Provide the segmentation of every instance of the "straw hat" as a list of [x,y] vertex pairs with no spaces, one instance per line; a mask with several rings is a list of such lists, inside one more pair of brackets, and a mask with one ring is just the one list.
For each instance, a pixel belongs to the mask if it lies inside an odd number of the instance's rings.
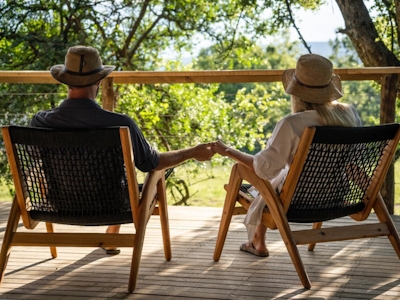
[[95,48],[83,46],[75,46],[69,48],[65,58],[65,65],[60,64],[52,66],[50,70],[51,75],[57,80],[63,83],[71,86],[82,87],[90,85],[102,79],[108,75],[114,70],[115,66],[103,65],[98,52]]
[[341,81],[339,76],[333,73],[333,65],[327,58],[314,54],[307,54],[301,56],[297,62],[295,69],[289,69],[283,72],[282,81],[286,92],[297,96],[304,101],[315,103],[321,103],[330,102],[340,98],[343,96],[341,89]]

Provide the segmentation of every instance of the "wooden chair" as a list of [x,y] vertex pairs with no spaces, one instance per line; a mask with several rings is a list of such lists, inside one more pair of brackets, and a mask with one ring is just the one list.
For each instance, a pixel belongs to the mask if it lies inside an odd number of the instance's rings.
[[[50,251],[53,258],[57,257],[56,246],[85,247],[133,247],[130,276],[128,286],[129,293],[133,291],[136,285],[147,223],[152,214],[160,215],[165,258],[168,262],[171,258],[171,250],[166,197],[164,171],[155,171],[148,173],[142,191],[139,191],[135,168],[129,129],[125,127],[83,130],[57,130],[10,126],[1,128],[15,187],[15,193],[0,254],[0,262],[1,280],[3,280],[8,259],[13,246],[50,246]],[[53,223],[86,226],[93,226],[134,223],[135,233],[129,234],[85,233],[54,233]],[[40,221],[46,222],[47,233],[31,232],[17,232],[20,216],[26,229],[34,229]]]
[[[270,229],[278,229],[302,283],[305,288],[309,289],[311,284],[296,245],[309,244],[308,250],[312,251],[316,243],[382,236],[387,236],[400,259],[400,237],[379,192],[399,141],[400,135],[399,123],[370,127],[353,128],[333,127],[319,127],[307,128],[303,134],[285,182],[279,195],[275,191],[269,182],[258,177],[254,172],[240,164],[234,165],[231,172],[221,221],[213,259],[219,261],[232,215],[246,213],[252,200],[251,196],[240,190],[243,179],[254,187],[261,193],[266,205],[262,217],[262,223]],[[333,228],[321,228],[324,221],[348,216],[357,221],[365,221],[373,208],[380,223],[357,224]],[[292,231],[288,222],[313,223],[312,229]]]

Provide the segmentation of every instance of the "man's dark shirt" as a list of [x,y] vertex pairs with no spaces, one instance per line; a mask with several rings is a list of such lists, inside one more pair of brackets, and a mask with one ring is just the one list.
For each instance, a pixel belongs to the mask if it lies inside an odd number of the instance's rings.
[[149,172],[159,165],[159,153],[148,144],[142,133],[133,120],[126,115],[107,111],[101,108],[95,101],[88,99],[66,99],[57,107],[51,110],[39,112],[31,119],[30,126],[36,127],[53,128],[57,129],[76,128],[99,128],[115,126],[126,126],[130,129],[132,144],[134,152],[135,166],[143,172]]

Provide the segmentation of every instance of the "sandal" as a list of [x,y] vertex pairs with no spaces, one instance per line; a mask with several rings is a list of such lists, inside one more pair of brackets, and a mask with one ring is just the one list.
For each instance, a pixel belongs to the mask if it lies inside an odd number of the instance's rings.
[[242,243],[241,247],[240,245],[240,250],[246,252],[250,253],[256,256],[263,257],[267,257],[269,256],[269,252],[268,250],[264,251],[260,251],[256,249],[252,243],[250,243],[250,245],[245,244],[247,243]]
[[108,249],[104,247],[101,248],[107,253],[105,254],[112,255],[116,255],[120,253],[120,249],[116,248],[117,249]]

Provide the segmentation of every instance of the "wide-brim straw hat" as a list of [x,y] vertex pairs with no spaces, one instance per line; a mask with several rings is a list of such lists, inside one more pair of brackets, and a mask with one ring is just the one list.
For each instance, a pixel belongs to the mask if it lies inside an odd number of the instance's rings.
[[289,94],[295,95],[304,101],[314,103],[324,103],[333,101],[342,97],[343,95],[341,91],[341,81],[339,76],[333,73],[333,66],[330,60],[322,56],[314,54],[307,54],[301,56],[298,60],[295,69],[289,69],[283,72],[282,80],[285,91]]
[[74,46],[69,48],[65,57],[65,64],[53,65],[50,70],[51,75],[58,81],[71,86],[82,87],[91,85],[107,76],[114,70],[115,66],[107,65],[103,65],[101,59],[97,50],[92,47],[82,46]]

